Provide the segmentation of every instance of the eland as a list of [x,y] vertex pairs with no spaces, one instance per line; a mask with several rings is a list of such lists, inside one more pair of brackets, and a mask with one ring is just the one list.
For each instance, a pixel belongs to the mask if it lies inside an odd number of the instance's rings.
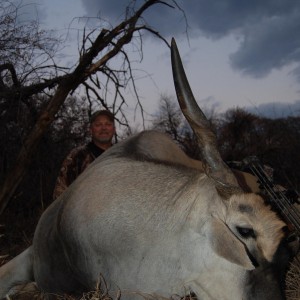
[[32,246],[0,268],[0,298],[14,291],[14,286],[20,283],[35,281],[39,289],[46,293],[79,295],[94,288],[101,274],[112,291],[116,287],[121,290],[122,299],[155,299],[170,298],[173,294],[182,297],[189,292],[194,292],[200,300],[275,300],[284,299],[273,264],[275,255],[284,237],[285,224],[257,194],[245,192],[240,186],[234,174],[222,160],[216,145],[216,137],[210,127],[208,121],[197,104],[188,83],[174,38],[171,47],[172,69],[177,96],[182,111],[197,137],[202,153],[202,163],[190,159],[168,138],[160,133],[149,131],[143,132],[112,147],[96,160],[76,180],[43,214],[36,228]]

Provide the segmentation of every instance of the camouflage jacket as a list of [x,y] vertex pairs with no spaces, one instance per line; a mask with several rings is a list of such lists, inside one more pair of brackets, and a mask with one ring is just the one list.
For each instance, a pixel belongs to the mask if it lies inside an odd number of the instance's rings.
[[57,178],[53,194],[53,200],[60,196],[64,191],[86,168],[86,167],[105,151],[99,148],[92,142],[87,144],[74,149],[70,152],[64,160],[61,167],[59,174]]

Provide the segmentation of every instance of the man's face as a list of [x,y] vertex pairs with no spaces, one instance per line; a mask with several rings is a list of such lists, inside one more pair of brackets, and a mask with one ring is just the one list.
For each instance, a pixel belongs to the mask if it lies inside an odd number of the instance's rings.
[[113,136],[115,133],[115,128],[114,123],[110,121],[108,117],[104,115],[99,115],[90,126],[90,130],[92,137],[93,141],[97,144],[103,144],[110,143],[112,140]]

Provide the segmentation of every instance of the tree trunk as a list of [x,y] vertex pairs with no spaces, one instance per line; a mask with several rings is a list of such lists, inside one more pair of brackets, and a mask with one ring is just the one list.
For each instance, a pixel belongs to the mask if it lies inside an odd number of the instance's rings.
[[11,199],[22,180],[23,179],[27,169],[31,162],[32,158],[41,139],[48,126],[52,123],[55,115],[71,90],[72,90],[72,87],[68,87],[67,85],[61,84],[58,88],[55,94],[48,104],[45,110],[41,114],[32,130],[26,139],[16,160],[14,167],[9,171],[3,184],[0,191],[0,214],[3,212],[10,199]]

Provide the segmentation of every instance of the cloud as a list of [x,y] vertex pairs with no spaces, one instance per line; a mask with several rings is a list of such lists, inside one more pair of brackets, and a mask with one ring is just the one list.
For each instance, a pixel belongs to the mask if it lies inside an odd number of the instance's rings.
[[255,107],[246,107],[245,110],[246,110],[257,115],[274,119],[275,118],[285,118],[289,116],[298,117],[300,116],[300,100],[298,100],[293,103],[282,103],[284,102],[268,103],[262,104]]
[[103,18],[109,18],[115,20],[119,19],[122,20],[125,14],[126,8],[129,5],[127,4],[131,1],[120,1],[114,0],[110,1],[106,0],[82,0],[82,4],[83,6],[86,10],[87,16],[91,17],[95,17],[97,16]]
[[[212,39],[219,39],[228,35],[235,35],[239,42],[239,49],[229,57],[233,68],[253,77],[262,77],[268,75],[272,70],[281,68],[287,65],[295,64],[295,72],[291,72],[299,82],[300,42],[299,36],[300,28],[300,1],[272,0],[221,0],[217,1],[205,0],[177,0],[178,5],[183,9],[189,25],[189,32],[192,36],[203,35]],[[186,33],[186,25],[184,15],[179,9],[171,9],[161,5],[155,5],[146,12],[145,19],[150,25],[158,29],[166,37],[182,35]],[[81,0],[88,16],[95,15],[95,12],[100,12],[100,15],[111,20],[122,20],[125,14],[126,4],[131,1],[107,0]],[[138,8],[144,1],[141,0],[133,1]]]
[[291,74],[296,78],[299,83],[300,81],[300,63],[297,67],[292,70]]
[[299,11],[295,11],[288,16],[276,16],[262,20],[260,23],[251,25],[244,29],[243,35],[243,40],[238,51],[230,56],[233,67],[253,76],[260,77],[267,75],[271,70],[276,68],[279,69],[286,65],[288,65],[300,61],[300,41],[299,37],[300,27],[300,16]]
[[[82,4],[86,11],[87,16],[92,17],[99,17],[104,20],[109,22],[110,24],[115,25],[124,19],[127,13],[131,13],[141,7],[145,1],[141,0],[132,1],[128,0],[127,1],[111,0],[82,0]],[[165,5],[161,4],[157,4],[148,9],[143,16],[146,23],[155,28],[159,30],[164,36],[170,36],[174,34],[178,34],[179,30],[184,30],[184,14],[178,9],[173,9]],[[172,0],[168,2],[172,4]]]

